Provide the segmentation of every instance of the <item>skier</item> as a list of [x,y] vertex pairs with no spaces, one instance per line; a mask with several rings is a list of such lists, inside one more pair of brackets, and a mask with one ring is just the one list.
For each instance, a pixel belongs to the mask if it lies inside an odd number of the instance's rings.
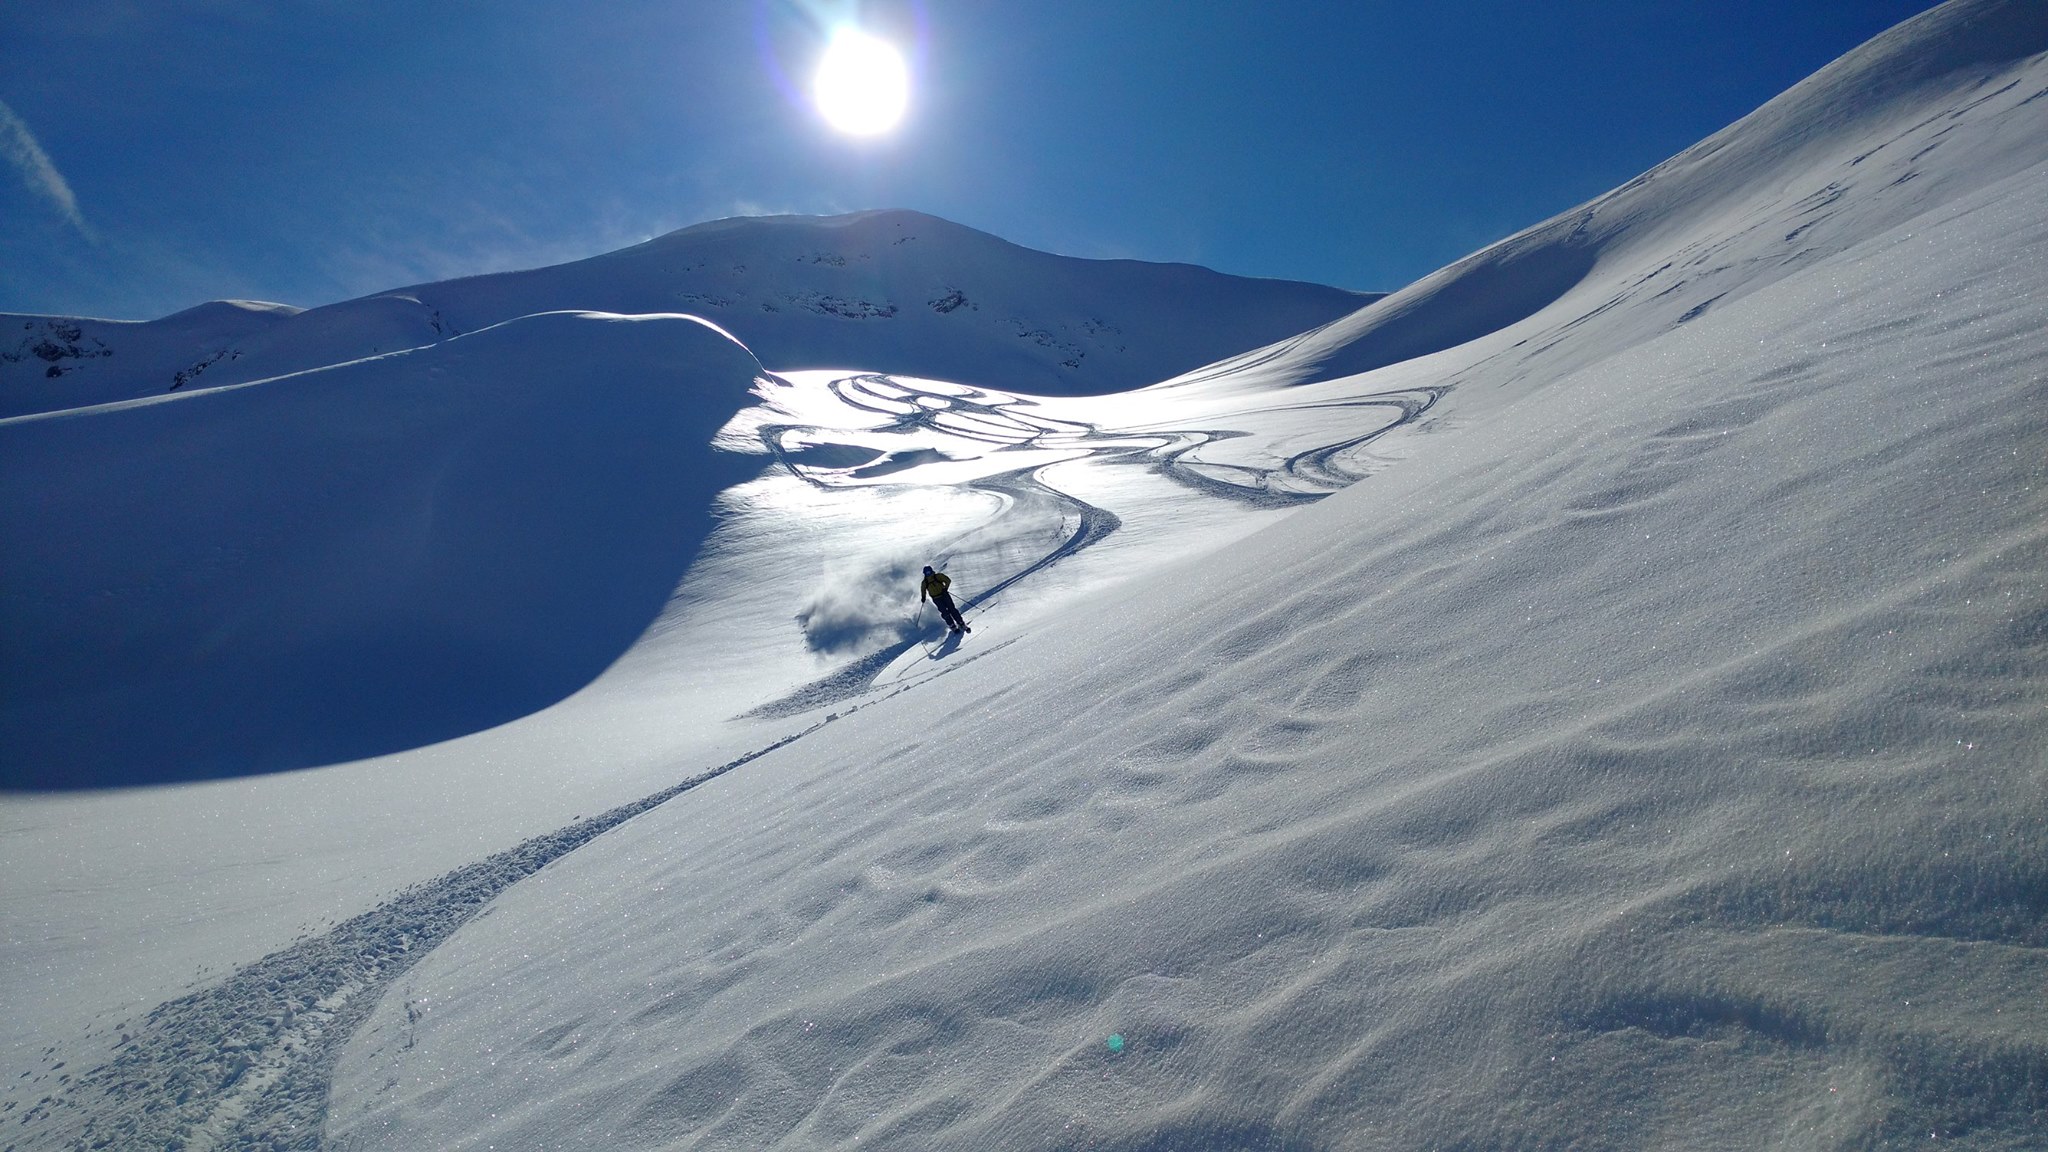
[[928,598],[932,601],[951,630],[957,633],[971,631],[960,614],[949,593],[950,578],[927,565],[924,569],[920,592],[921,603]]

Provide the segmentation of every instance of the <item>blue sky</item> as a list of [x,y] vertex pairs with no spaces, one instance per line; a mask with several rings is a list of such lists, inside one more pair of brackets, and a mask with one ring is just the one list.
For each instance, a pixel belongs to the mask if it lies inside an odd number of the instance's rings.
[[[510,0],[0,0],[0,310],[149,318],[216,297],[264,298],[308,306],[425,280],[551,263],[611,250],[693,222],[739,214],[915,207],[1028,245],[1075,255],[1190,261],[1233,272],[1387,290],[1616,185],[1740,116],[1856,44],[1926,7],[1920,0],[1593,0],[1571,4],[1468,0],[1213,4],[1088,0],[628,0],[592,5]],[[819,23],[853,14],[914,46],[915,94],[907,122],[885,139],[842,139],[793,93],[821,46]]]

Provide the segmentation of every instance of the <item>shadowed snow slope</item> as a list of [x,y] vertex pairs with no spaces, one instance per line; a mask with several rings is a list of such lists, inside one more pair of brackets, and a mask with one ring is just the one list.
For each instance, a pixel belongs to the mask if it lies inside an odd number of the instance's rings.
[[[1731,202],[1685,196],[1637,224],[1628,267],[1617,248],[1522,324],[1358,379],[1359,391],[1451,384],[1450,415],[1395,465],[1230,547],[1093,598],[1013,639],[978,627],[954,672],[868,706],[636,819],[518,886],[398,980],[353,1042],[335,1077],[329,1132],[338,1148],[917,1148],[1270,1149],[1878,1147],[1936,1138],[1974,1148],[2037,1148],[2048,1121],[2048,776],[2048,147],[2048,45],[2038,4],[1985,2],[1944,8],[1865,51],[1946,63],[1904,84],[1849,61],[1800,91],[1812,122],[1766,115],[1752,129],[1812,145]],[[1805,256],[1780,219],[1836,198]]]
[[245,301],[212,301],[155,321],[131,322],[0,313],[0,417],[97,404],[178,390],[221,362],[239,358],[239,349],[301,310],[287,306]]
[[704,450],[716,428],[744,401],[760,369],[750,354],[720,331],[689,317],[532,316],[419,350],[249,385],[0,422],[0,531],[9,559],[0,577],[0,656],[7,685],[0,723],[7,788],[126,784],[296,768],[383,753],[476,731],[551,704],[585,684],[625,651],[663,606],[708,531],[715,493],[759,469],[757,463]]
[[853,366],[1051,394],[1092,394],[1139,387],[1344,315],[1377,296],[1298,282],[1228,276],[1198,266],[1063,257],[1027,249],[940,219],[909,211],[877,211],[834,217],[740,218],[694,226],[620,251],[565,265],[423,285],[313,309],[276,322],[223,327],[210,313],[230,306],[219,302],[147,324],[50,317],[0,316],[0,417],[152,395],[191,386],[246,381],[424,345],[521,316],[560,310],[692,314],[713,320],[782,369]]

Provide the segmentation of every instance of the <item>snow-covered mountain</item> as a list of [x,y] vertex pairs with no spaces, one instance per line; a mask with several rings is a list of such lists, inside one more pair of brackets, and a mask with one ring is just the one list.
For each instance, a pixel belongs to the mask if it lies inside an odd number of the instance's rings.
[[[767,469],[733,485],[653,625],[586,690],[491,731],[340,767],[175,788],[9,799],[1,809],[8,1104],[19,1146],[442,1148],[1701,1148],[2040,1147],[2048,1100],[2048,348],[2048,11],[2029,0],[1955,0],[1873,41],[1727,130],[1622,188],[1338,320],[1134,393],[1061,397],[856,363],[768,375],[705,327],[676,317],[539,316],[396,356],[234,389],[0,423],[0,469],[35,444],[37,473],[66,479],[210,405],[272,405],[211,423],[223,436],[291,418],[324,428],[357,395],[377,413],[448,403],[452,429],[512,399],[474,472],[432,427],[389,442],[390,489],[323,494],[333,447],[288,476],[294,540],[293,591],[436,519],[443,475],[477,547],[521,571],[583,515],[572,499],[543,517],[477,483],[546,448],[606,505],[624,491],[680,501],[652,449],[619,474],[567,449],[577,393],[621,423],[663,412],[665,395],[752,383],[714,430],[723,455]],[[131,553],[123,535],[164,505],[136,473],[100,490],[127,518],[103,529],[85,500],[35,513],[88,575]],[[513,366],[552,327],[629,351],[565,382]],[[915,566],[936,559],[955,576],[975,631],[955,639],[916,617]],[[619,367],[673,360],[667,383],[619,384]],[[175,617],[185,597],[151,592],[136,575],[121,588]],[[24,483],[5,493],[10,525],[47,496]],[[229,445],[183,477],[265,457]],[[375,610],[340,578],[316,596]],[[237,524],[284,515],[244,500]]]
[[712,320],[751,347],[769,350],[773,369],[857,366],[914,375],[974,379],[990,386],[1055,394],[1089,394],[1137,388],[1346,314],[1378,296],[1297,282],[1229,276],[1191,265],[1072,258],[1031,250],[935,217],[908,211],[874,211],[827,218],[790,216],[722,220],[687,228],[624,250],[554,267],[419,285],[304,311],[283,306],[221,300],[149,323],[0,314],[0,393],[0,418],[267,378],[427,345],[528,315],[569,310],[632,314],[685,313]]
[[209,302],[155,321],[129,322],[0,313],[0,418],[177,391],[211,368],[239,361],[241,347],[301,310],[282,305],[240,300]]

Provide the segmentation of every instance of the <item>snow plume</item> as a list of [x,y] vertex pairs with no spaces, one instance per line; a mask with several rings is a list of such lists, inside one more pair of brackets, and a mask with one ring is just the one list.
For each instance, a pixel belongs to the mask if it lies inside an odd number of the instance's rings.
[[16,169],[30,189],[44,197],[87,239],[96,242],[96,236],[83,217],[71,188],[27,126],[5,102],[0,102],[0,156]]
[[811,651],[826,654],[842,654],[906,639],[913,633],[916,604],[914,597],[924,561],[909,553],[869,557],[856,566],[826,573],[796,616]]

